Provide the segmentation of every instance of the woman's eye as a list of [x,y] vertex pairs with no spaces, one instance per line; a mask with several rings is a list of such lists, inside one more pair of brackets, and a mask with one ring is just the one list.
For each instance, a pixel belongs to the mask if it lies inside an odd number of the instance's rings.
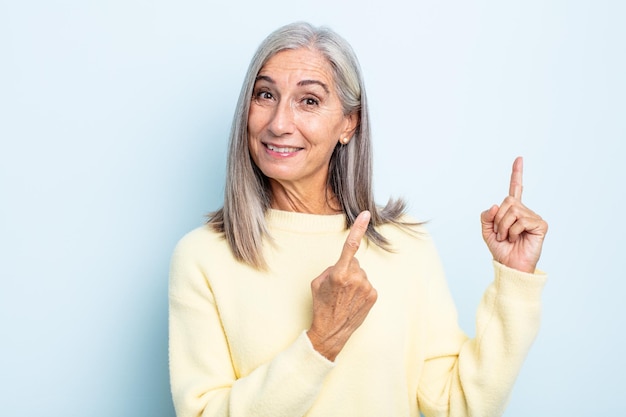
[[267,91],[260,91],[255,94],[255,98],[262,100],[272,100],[273,98],[273,94]]
[[310,98],[306,98],[303,100],[306,105],[311,106],[315,106],[319,105],[319,101],[317,99],[308,97]]

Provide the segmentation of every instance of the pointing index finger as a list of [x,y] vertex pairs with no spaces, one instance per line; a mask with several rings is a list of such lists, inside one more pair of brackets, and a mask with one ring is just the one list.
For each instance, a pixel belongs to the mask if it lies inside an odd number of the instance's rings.
[[513,165],[510,183],[509,194],[512,197],[516,199],[521,200],[523,188],[522,182],[523,170],[523,157],[517,157],[514,162]]
[[367,230],[371,216],[370,211],[362,211],[357,217],[351,228],[343,247],[341,255],[336,265],[343,265],[347,266],[355,255],[359,248],[361,241]]

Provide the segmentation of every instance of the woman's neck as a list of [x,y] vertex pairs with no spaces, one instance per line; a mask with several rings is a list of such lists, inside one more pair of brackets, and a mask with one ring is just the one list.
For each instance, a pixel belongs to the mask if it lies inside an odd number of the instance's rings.
[[278,210],[314,214],[320,214],[325,215],[338,214],[342,212],[340,203],[334,194],[327,185],[318,190],[302,189],[292,185],[282,184],[270,178],[271,198],[271,207]]

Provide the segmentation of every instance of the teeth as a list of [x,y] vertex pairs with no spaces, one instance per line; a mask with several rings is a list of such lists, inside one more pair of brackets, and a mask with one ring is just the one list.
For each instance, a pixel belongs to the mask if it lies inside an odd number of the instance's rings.
[[295,152],[299,150],[299,148],[281,147],[276,147],[272,145],[268,144],[266,146],[271,150],[280,153],[288,153]]

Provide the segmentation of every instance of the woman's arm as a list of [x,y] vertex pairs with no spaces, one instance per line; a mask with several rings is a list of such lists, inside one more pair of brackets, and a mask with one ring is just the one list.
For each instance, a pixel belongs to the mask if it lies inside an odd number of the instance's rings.
[[521,203],[523,162],[522,157],[517,157],[513,165],[508,195],[500,206],[495,205],[481,215],[482,235],[494,259],[495,279],[484,295],[477,313],[476,338],[464,341],[458,337],[456,314],[441,271],[433,277],[428,305],[433,318],[429,323],[430,330],[427,342],[429,349],[418,396],[421,405],[428,416],[497,416],[501,415],[517,375],[539,328],[541,304],[540,297],[546,278],[544,274],[535,272],[548,226],[545,221]]
[[418,400],[421,411],[428,417],[498,416],[502,414],[519,371],[539,328],[541,307],[541,292],[547,277],[541,272],[534,274],[524,273],[494,262],[495,278],[485,293],[477,311],[476,335],[475,339],[468,339],[459,332],[456,320],[456,313],[442,273],[432,281],[428,297],[429,324],[427,333],[426,358],[418,390]]
[[312,405],[321,388],[323,381],[334,365],[314,350],[304,331],[293,343],[267,363],[262,365],[244,377],[238,376],[231,359],[228,341],[222,327],[219,312],[207,280],[193,255],[193,250],[187,250],[184,243],[178,246],[172,258],[170,277],[169,346],[171,387],[177,417],[218,416],[242,417],[269,416],[295,417],[304,415]]

